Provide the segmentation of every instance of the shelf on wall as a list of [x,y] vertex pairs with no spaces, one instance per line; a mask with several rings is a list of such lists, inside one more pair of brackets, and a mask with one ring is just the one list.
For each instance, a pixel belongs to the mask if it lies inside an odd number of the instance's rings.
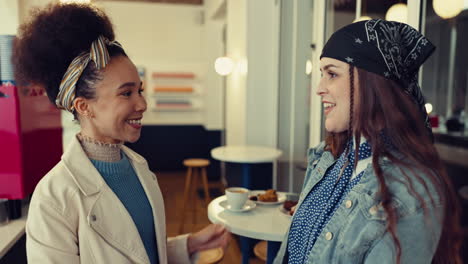
[[153,72],[152,74],[152,78],[155,79],[195,79],[196,75],[194,73],[188,72]]
[[162,107],[171,108],[189,107],[193,107],[192,103],[189,99],[189,101],[183,100],[159,100],[161,101],[156,101],[156,108]]
[[158,107],[151,110],[154,112],[192,112],[201,110],[201,108],[199,107],[189,107],[185,108],[185,107],[180,108],[172,107]]
[[196,75],[191,72],[153,72],[151,76],[152,77],[151,81],[152,89],[150,89],[148,95],[151,100],[151,105],[150,109],[155,112],[173,112],[177,115],[181,115],[181,112],[196,112],[200,110],[201,103],[199,97],[194,97],[201,94],[199,86],[196,81]]
[[163,92],[168,93],[193,93],[195,90],[195,88],[191,86],[157,86],[153,87],[153,93],[159,93]]
[[203,83],[198,74],[182,67],[177,69],[169,70],[159,69],[148,74],[147,87],[145,93],[148,103],[148,111],[143,121],[145,125],[160,125],[162,124],[167,125],[178,124],[176,125],[189,124],[203,124],[204,118],[203,105],[204,107],[203,88]]
[[201,96],[203,94],[199,92],[189,93],[177,93],[163,92],[159,92],[157,93],[153,93],[148,97],[153,98],[184,98]]

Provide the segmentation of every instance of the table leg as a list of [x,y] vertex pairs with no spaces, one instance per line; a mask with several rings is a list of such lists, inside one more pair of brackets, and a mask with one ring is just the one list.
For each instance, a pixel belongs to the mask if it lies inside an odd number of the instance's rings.
[[249,260],[252,255],[252,250],[256,241],[253,239],[246,237],[240,236],[239,239],[240,239],[242,258],[242,264],[249,264]]
[[250,166],[250,164],[246,163],[245,162],[242,166],[243,172],[243,181],[242,183],[244,188],[250,189],[251,187]]
[[[278,162],[276,159],[274,162],[273,160],[272,172],[273,176],[272,183],[272,188],[275,190],[277,190],[277,162]],[[291,190],[290,191],[291,193]]]
[[281,244],[281,242],[267,241],[267,259],[266,263],[269,264],[273,263],[274,259],[276,256],[278,251],[279,251]]
[[[254,244],[254,240],[246,237],[241,236],[240,239],[242,255],[242,264],[248,264]],[[242,185],[244,188],[251,189],[250,167],[250,164],[246,163],[245,162],[242,166],[243,173],[242,180]]]

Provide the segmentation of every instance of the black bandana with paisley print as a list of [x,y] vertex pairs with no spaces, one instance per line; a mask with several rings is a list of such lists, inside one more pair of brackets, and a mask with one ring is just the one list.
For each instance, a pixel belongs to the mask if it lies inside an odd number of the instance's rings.
[[418,105],[427,127],[430,135],[432,136],[431,128],[425,108],[425,101],[418,83],[418,71],[420,67],[424,62],[434,51],[435,47],[429,40],[416,30],[407,24],[396,22],[377,19],[358,22],[345,26],[334,33],[327,42],[322,52],[321,57],[327,57],[336,59],[350,64],[367,71],[375,73],[389,79],[396,81],[414,101]]

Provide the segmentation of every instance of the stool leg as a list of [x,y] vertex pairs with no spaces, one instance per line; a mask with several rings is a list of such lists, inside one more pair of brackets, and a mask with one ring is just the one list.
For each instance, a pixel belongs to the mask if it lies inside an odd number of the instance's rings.
[[198,178],[200,174],[199,169],[195,168],[194,167],[193,176],[192,192],[193,198],[193,205],[192,209],[193,215],[192,223],[195,224],[196,224],[197,209],[197,204],[198,196],[197,192],[198,186]]
[[210,197],[208,185],[208,181],[207,176],[206,169],[204,166],[201,170],[202,174],[202,178],[204,187],[204,191],[205,197],[206,208],[208,208],[209,203],[210,199]]
[[190,192],[191,180],[192,172],[192,168],[190,167],[188,167],[187,172],[185,183],[184,196],[183,202],[182,211],[181,223],[179,229],[179,234],[182,234],[183,232],[184,224],[185,222],[186,208],[187,210],[186,206],[188,202]]

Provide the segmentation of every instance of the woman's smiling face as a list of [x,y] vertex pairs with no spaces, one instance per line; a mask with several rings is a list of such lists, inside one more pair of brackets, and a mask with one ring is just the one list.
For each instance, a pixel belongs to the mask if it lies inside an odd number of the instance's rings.
[[84,120],[81,121],[83,133],[99,141],[107,143],[128,142],[134,142],[139,139],[141,131],[141,120],[147,108],[146,100],[142,95],[142,83],[135,66],[128,57],[122,56],[112,57],[110,62],[102,71],[100,80],[96,83],[96,98],[92,99],[86,100],[87,108]]
[[[338,60],[326,57],[323,57],[320,61],[320,68],[322,75],[320,82],[316,91],[316,94],[322,97],[322,102],[324,107],[325,123],[325,127],[328,132],[339,133],[347,130],[349,126],[350,114],[350,85],[349,64]],[[357,83],[357,74],[355,68],[355,88],[357,88],[356,81]],[[353,105],[357,105],[356,100]],[[357,99],[355,95],[355,100]]]

